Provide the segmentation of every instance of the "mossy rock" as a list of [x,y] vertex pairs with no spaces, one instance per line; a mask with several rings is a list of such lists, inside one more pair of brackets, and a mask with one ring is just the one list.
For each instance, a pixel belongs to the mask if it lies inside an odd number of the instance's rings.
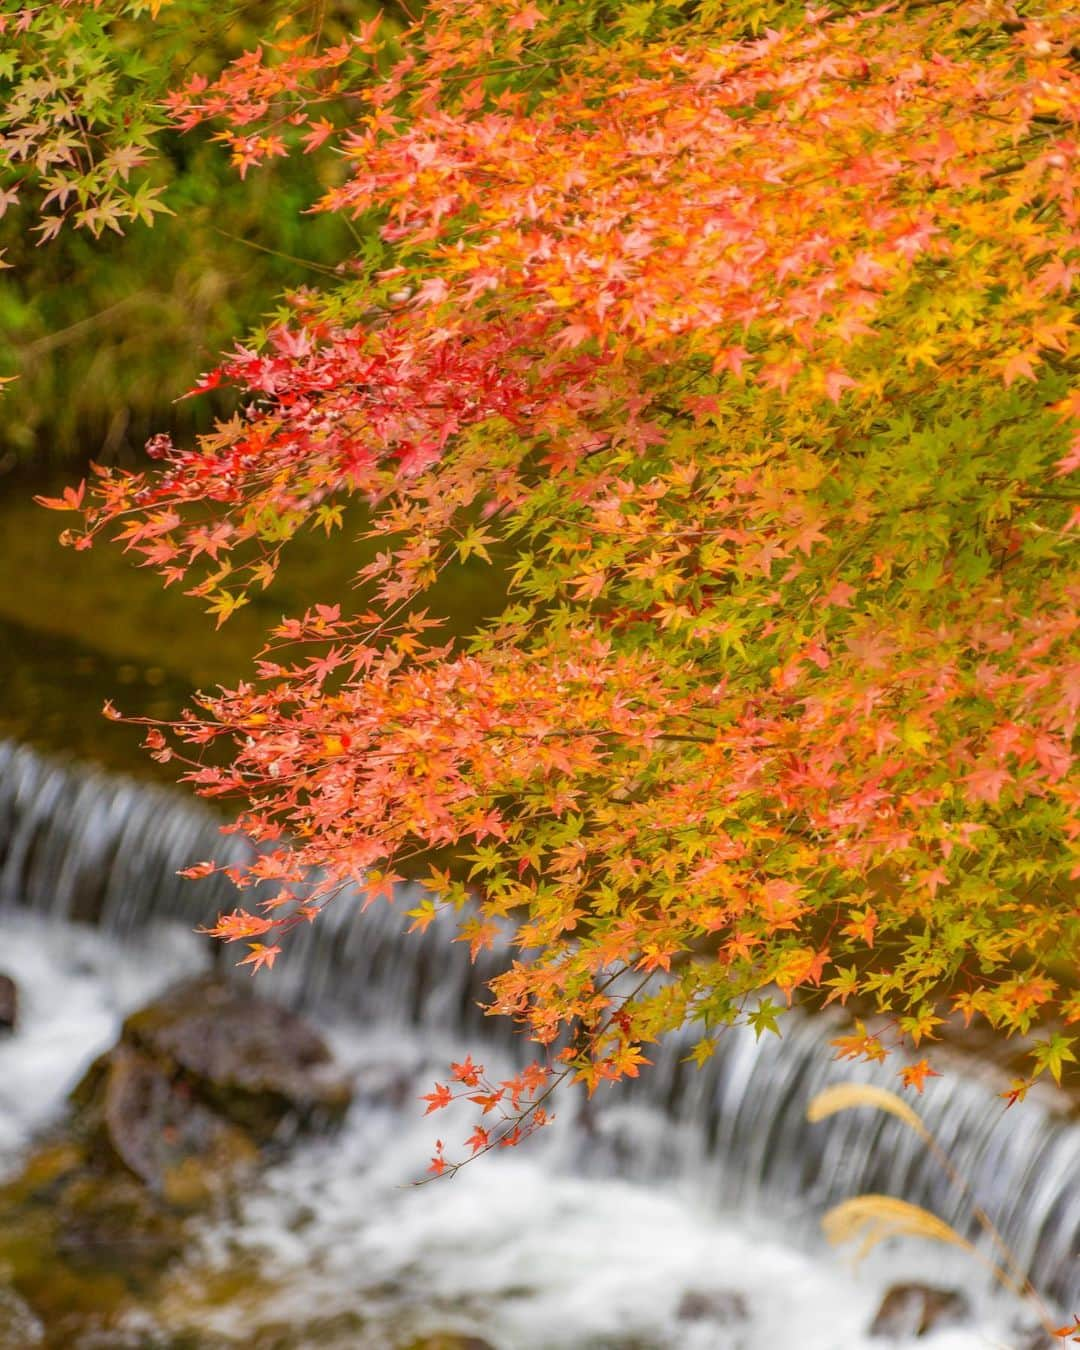
[[[334,1071],[329,1050],[318,1034],[286,1009],[240,994],[216,979],[184,983],[127,1020],[118,1045],[94,1062],[71,1094],[67,1124],[31,1154],[19,1175],[0,1186],[0,1282],[11,1289],[12,1313],[42,1325],[42,1350],[180,1350],[185,1335],[192,1350],[210,1350],[227,1343],[185,1328],[170,1334],[146,1323],[145,1308],[155,1306],[168,1282],[163,1278],[186,1247],[190,1214],[223,1202],[257,1167],[263,1144],[282,1142],[297,1130],[342,1118],[352,1097],[349,1087]],[[348,1348],[357,1331],[331,1317],[300,1328],[264,1327],[259,1346]],[[0,1350],[23,1344],[6,1336],[0,1320]]]
[[273,1003],[245,996],[217,978],[209,977],[181,983],[125,1021],[119,1043],[92,1064],[70,1095],[73,1133],[103,1167],[123,1167],[171,1204],[186,1209],[201,1208],[233,1189],[255,1170],[261,1145],[284,1142],[300,1130],[339,1123],[351,1103],[351,1087],[335,1070],[324,1040],[298,1016]]
[[[121,1328],[145,1294],[185,1245],[182,1218],[160,1204],[135,1177],[124,1171],[100,1169],[83,1146],[68,1140],[44,1144],[27,1161],[21,1174],[0,1188],[0,1272],[43,1332],[37,1343],[51,1350],[73,1350],[98,1338],[98,1344],[119,1350]],[[21,1349],[21,1342],[0,1335],[0,1346]]]
[[[81,1269],[60,1250],[60,1238],[66,1223],[64,1211],[39,1196],[12,1210],[0,1209],[0,1265],[17,1298],[41,1329],[36,1344],[55,1350],[74,1350],[83,1334],[91,1330],[104,1333],[118,1327],[131,1308],[131,1288],[119,1272],[98,1267]],[[19,1342],[0,1341],[0,1345],[18,1346]]]

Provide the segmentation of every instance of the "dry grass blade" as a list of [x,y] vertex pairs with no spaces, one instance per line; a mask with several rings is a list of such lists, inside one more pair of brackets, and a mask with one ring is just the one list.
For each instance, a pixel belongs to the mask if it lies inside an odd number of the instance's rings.
[[[821,1222],[827,1240],[834,1245],[861,1237],[863,1242],[854,1260],[859,1263],[877,1243],[894,1236],[923,1237],[961,1247],[983,1262],[1003,1286],[1037,1304],[1044,1327],[1051,1331],[1051,1320],[1026,1274],[984,1210],[972,1201],[973,1215],[1006,1261],[1004,1266],[996,1265],[940,1218],[918,1206],[887,1195],[867,1194],[842,1201],[827,1212]],[[869,1084],[834,1084],[814,1096],[807,1109],[807,1119],[813,1123],[852,1107],[870,1106],[901,1119],[920,1136],[952,1182],[970,1197],[970,1190],[916,1112],[895,1093]]]
[[838,1112],[860,1106],[870,1106],[890,1114],[904,1122],[925,1140],[930,1141],[929,1132],[918,1114],[897,1095],[885,1089],[866,1084],[842,1083],[825,1088],[812,1099],[807,1108],[807,1119],[813,1124]]
[[873,1247],[885,1239],[896,1236],[909,1236],[927,1238],[958,1246],[978,1256],[972,1245],[945,1222],[925,1209],[894,1197],[878,1194],[867,1194],[845,1200],[830,1209],[822,1218],[822,1227],[828,1241],[835,1246],[862,1237],[862,1243],[855,1257],[856,1262],[862,1261]]

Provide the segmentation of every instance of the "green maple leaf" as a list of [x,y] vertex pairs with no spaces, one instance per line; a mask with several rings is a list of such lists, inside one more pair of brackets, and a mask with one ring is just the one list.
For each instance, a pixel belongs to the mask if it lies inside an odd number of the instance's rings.
[[784,1011],[782,1006],[773,1002],[770,998],[765,998],[758,1005],[756,1009],[748,1014],[747,1021],[755,1030],[755,1038],[759,1040],[763,1032],[769,1032],[780,1036],[780,1031],[776,1016]]

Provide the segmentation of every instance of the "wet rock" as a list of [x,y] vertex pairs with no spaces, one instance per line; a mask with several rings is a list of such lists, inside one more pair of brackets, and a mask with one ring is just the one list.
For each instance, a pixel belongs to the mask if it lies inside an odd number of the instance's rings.
[[334,1069],[330,1052],[322,1038],[299,1016],[272,1002],[247,996],[214,976],[177,985],[160,999],[126,1019],[121,1042],[142,1052],[167,1071],[185,1080],[206,1104],[261,1142],[290,1135],[298,1129],[334,1125],[342,1119],[352,1099],[351,1087]]
[[13,979],[7,975],[0,972],[0,1033],[11,1032],[17,1027],[18,997],[17,987]]
[[[0,1187],[0,1264],[19,1297],[43,1328],[40,1344],[50,1350],[81,1350],[95,1335],[102,1344],[121,1350],[120,1329],[135,1299],[182,1249],[182,1229],[178,1218],[162,1210],[142,1184],[125,1171],[101,1171],[84,1146],[67,1139],[38,1148],[17,1178]],[[0,1346],[20,1346],[0,1335]]]
[[[23,1220],[0,1238],[0,1257],[21,1302],[29,1309],[41,1332],[36,1343],[51,1350],[75,1350],[91,1332],[104,1334],[117,1330],[130,1304],[131,1292],[121,1274],[101,1268],[83,1269],[67,1260],[56,1242],[64,1224],[63,1216],[38,1210],[21,1216]],[[0,1345],[22,1348],[20,1341],[0,1338]],[[6,1225],[12,1216],[4,1212],[2,1220]]]
[[688,1322],[710,1321],[726,1326],[738,1325],[749,1320],[749,1309],[745,1298],[740,1292],[731,1290],[689,1290],[681,1297],[676,1314],[678,1320]]
[[971,1307],[965,1295],[959,1291],[913,1283],[893,1286],[885,1294],[869,1331],[869,1336],[899,1339],[923,1336],[930,1332],[968,1321],[971,1315]]

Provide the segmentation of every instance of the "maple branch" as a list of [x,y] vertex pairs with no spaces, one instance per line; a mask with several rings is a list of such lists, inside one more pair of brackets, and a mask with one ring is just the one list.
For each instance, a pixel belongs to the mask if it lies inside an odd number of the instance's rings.
[[234,234],[215,225],[210,227],[220,235],[244,246],[293,263],[332,278],[340,278],[340,269],[295,256]]

